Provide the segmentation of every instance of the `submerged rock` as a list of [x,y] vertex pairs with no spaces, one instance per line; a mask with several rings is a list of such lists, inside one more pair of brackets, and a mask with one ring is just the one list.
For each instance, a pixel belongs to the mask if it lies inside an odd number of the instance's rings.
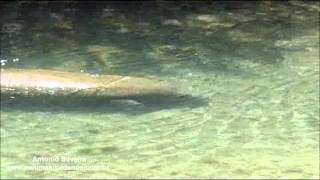
[[124,53],[121,49],[114,47],[110,46],[92,45],[90,46],[88,46],[87,51],[91,56],[91,60],[92,60],[98,64],[104,66],[104,67],[108,66],[108,64],[107,62],[113,54],[114,55]]
[[179,21],[176,19],[168,19],[166,20],[161,24],[165,25],[180,26],[184,25]]
[[166,83],[155,80],[144,78],[126,76],[110,75],[96,75],[80,73],[58,71],[38,69],[31,70],[25,69],[1,69],[1,95],[13,95],[36,96],[50,95],[55,96],[66,96],[70,95],[85,96],[100,96],[114,98],[124,98],[159,95],[172,95],[177,94],[176,89],[172,86]]

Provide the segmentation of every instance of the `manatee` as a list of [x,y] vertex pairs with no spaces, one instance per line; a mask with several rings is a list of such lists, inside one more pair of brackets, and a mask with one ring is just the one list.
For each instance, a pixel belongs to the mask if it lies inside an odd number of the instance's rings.
[[175,87],[167,83],[154,79],[136,77],[115,75],[97,75],[82,73],[58,71],[54,70],[36,69],[1,69],[1,95],[12,95],[35,96],[41,96],[45,95],[56,96],[67,96],[71,95],[82,96],[95,96],[100,97],[100,96],[112,98],[119,98],[147,96],[155,96],[159,95],[164,96],[169,96],[177,94],[177,91]]

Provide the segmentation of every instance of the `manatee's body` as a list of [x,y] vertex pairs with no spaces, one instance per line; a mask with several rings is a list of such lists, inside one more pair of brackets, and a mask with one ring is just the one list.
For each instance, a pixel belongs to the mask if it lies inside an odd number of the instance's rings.
[[44,95],[63,96],[68,95],[91,96],[101,96],[119,98],[125,97],[157,95],[169,95],[176,94],[176,90],[168,84],[155,80],[150,79],[126,76],[110,75],[94,75],[82,73],[76,73],[50,70],[30,69],[1,69],[1,95],[20,95],[33,96]]

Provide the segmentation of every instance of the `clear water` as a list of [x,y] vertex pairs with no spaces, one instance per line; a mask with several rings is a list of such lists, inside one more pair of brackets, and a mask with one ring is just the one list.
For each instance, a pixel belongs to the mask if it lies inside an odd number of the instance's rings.
[[[24,101],[17,103],[1,103],[1,178],[142,178],[168,177],[221,178],[319,178],[319,2],[306,3],[293,1],[289,3],[270,2],[252,3],[229,3],[181,2],[177,4],[160,1],[156,3],[113,3],[97,5],[95,11],[84,5],[78,16],[73,6],[60,3],[42,4],[41,9],[26,2],[4,4],[3,32],[1,36],[1,52],[2,68],[36,68],[107,74],[114,74],[156,78],[175,84],[181,92],[204,99],[207,103],[193,104],[189,100],[174,106],[170,103],[157,107],[157,103],[148,105],[132,103],[114,104],[100,103],[86,104],[85,100],[67,106],[62,103],[47,104]],[[68,157],[71,162],[62,162]]]

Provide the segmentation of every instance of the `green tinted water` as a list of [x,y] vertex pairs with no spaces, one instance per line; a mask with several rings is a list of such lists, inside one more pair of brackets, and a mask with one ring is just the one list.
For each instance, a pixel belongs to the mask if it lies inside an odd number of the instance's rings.
[[[72,9],[65,8],[55,13],[39,9],[31,9],[33,19],[28,17],[8,19],[3,25],[4,33],[1,37],[1,56],[3,67],[28,68],[40,68],[108,74],[115,74],[157,78],[174,84],[184,93],[204,99],[208,102],[196,105],[184,104],[173,106],[169,103],[160,106],[131,103],[116,104],[100,103],[89,104],[79,101],[75,104],[53,103],[42,104],[27,101],[16,103],[1,103],[1,178],[57,177],[82,178],[174,177],[233,178],[319,178],[319,3],[304,4],[300,2],[291,2],[287,4],[272,2],[241,4],[235,8],[228,8],[230,4],[218,4],[204,5],[199,2],[177,6],[167,3],[136,5],[111,5],[101,9],[102,13],[98,15],[87,13],[79,19],[67,15]],[[23,4],[7,3],[5,9],[8,17],[14,17]]]

